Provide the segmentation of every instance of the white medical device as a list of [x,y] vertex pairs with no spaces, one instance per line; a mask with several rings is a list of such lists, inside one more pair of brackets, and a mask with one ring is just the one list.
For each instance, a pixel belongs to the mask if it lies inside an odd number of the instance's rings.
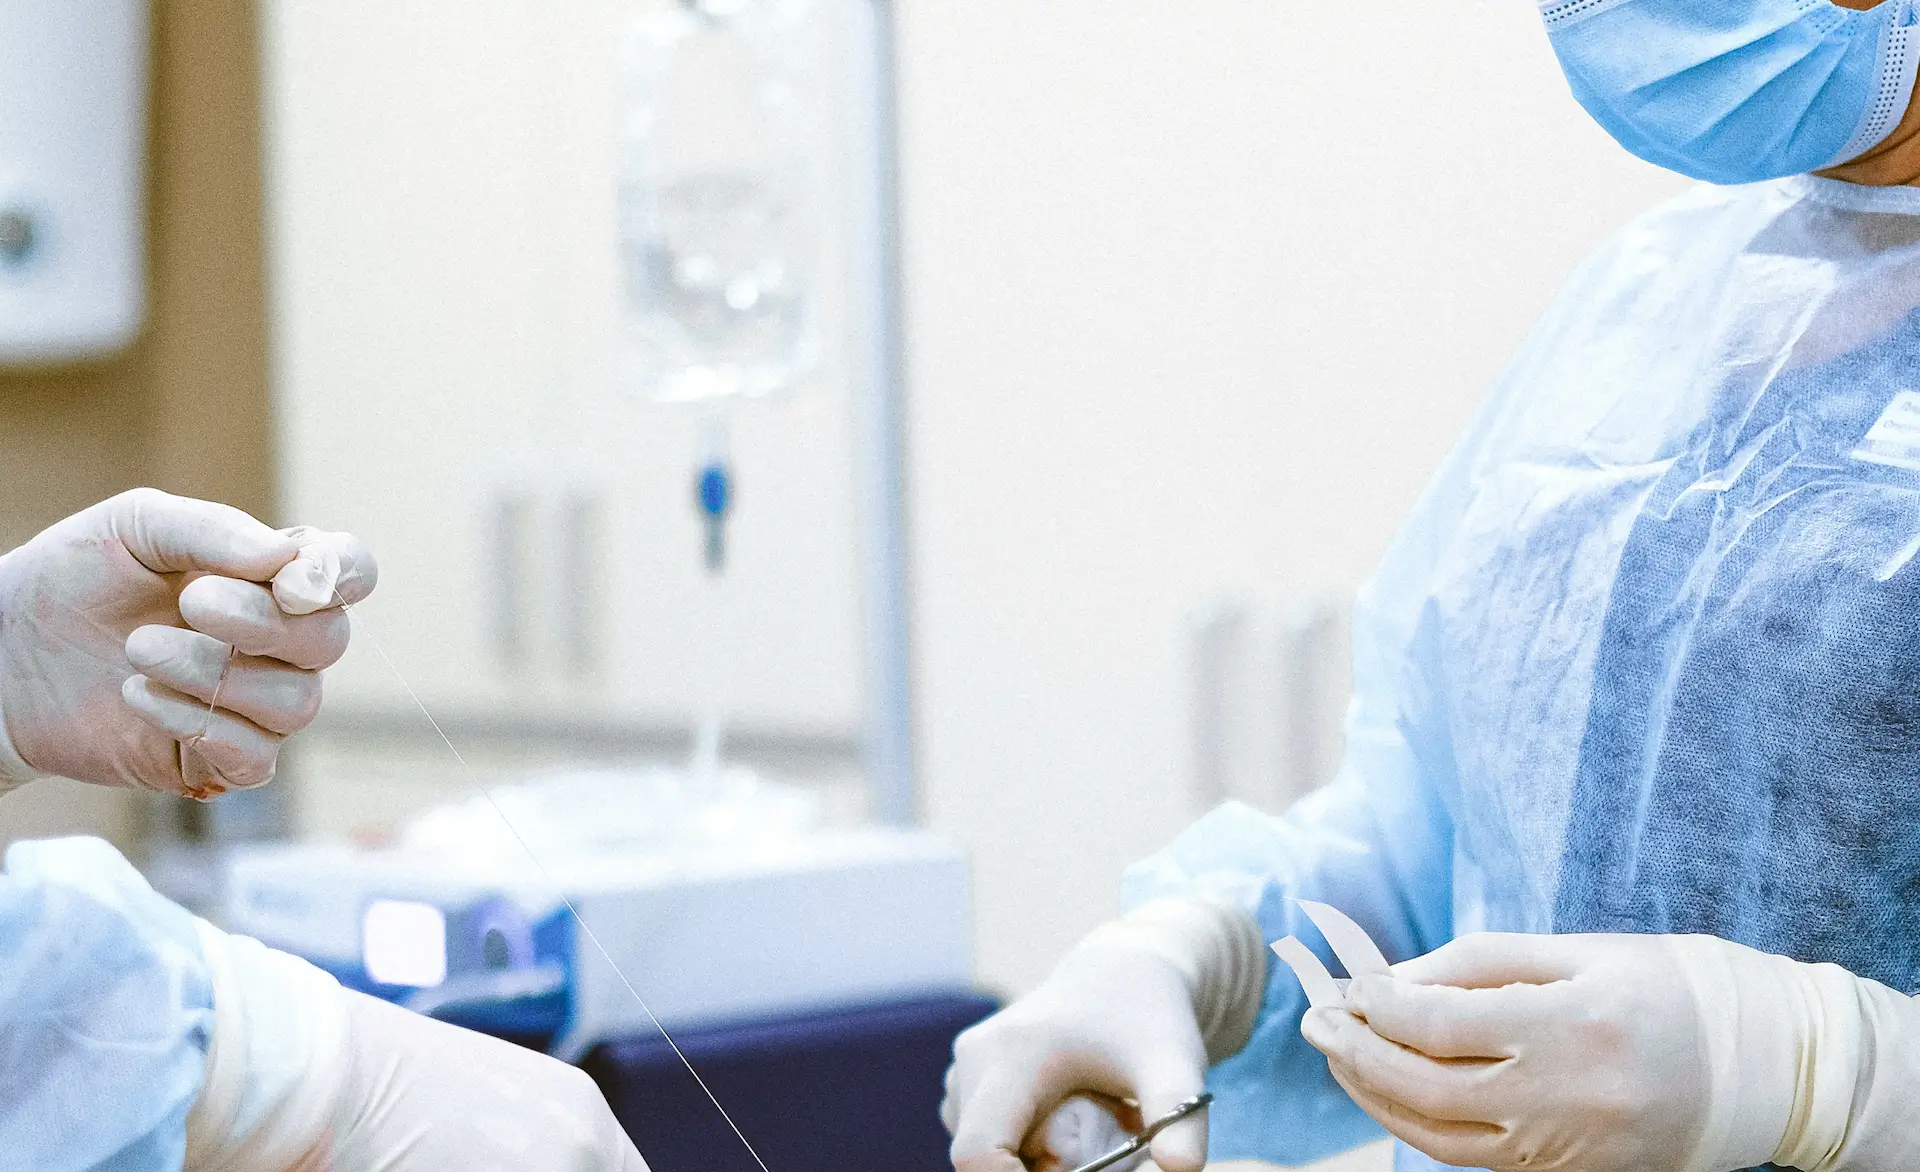
[[102,356],[126,347],[139,333],[144,313],[143,200],[147,73],[147,0],[0,0],[0,364],[47,364]]
[[[284,845],[245,849],[228,864],[225,927],[307,958],[351,986],[448,1019],[503,1033],[548,1036],[556,1056],[575,1061],[601,1040],[656,1032],[647,1008],[669,1032],[972,989],[967,865],[959,849],[926,832],[879,829],[815,833],[784,841],[671,853],[582,852],[545,860],[546,875],[529,863],[506,865],[493,853],[461,859],[442,852],[340,845]],[[581,918],[575,923],[560,898],[562,892]]]

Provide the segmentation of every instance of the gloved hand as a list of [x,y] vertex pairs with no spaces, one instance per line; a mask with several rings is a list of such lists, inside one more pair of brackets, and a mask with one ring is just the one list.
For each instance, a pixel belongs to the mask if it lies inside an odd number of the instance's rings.
[[185,1172],[612,1172],[647,1172],[646,1165],[586,1073],[546,1055],[422,1016],[342,987],[304,962],[201,924],[201,933],[214,978],[215,1037],[200,1095],[188,1119]]
[[365,995],[345,991],[351,1041],[348,1076],[324,1159],[310,1166],[341,1172],[445,1172],[646,1172],[646,1165],[591,1079],[578,1068],[516,1045],[427,1018]]
[[[1199,900],[1165,900],[1149,904],[1097,930],[1070,952],[1038,989],[957,1038],[941,1114],[954,1138],[950,1154],[958,1172],[1052,1172],[1071,1167],[1086,1153],[1058,1151],[1049,1141],[1049,1116],[1070,1096],[1093,1093],[1118,1110],[1121,1124],[1134,1130],[1203,1090],[1207,1067],[1245,1045],[1265,984],[1265,952],[1257,923],[1241,909]],[[1204,1114],[1171,1126],[1154,1140],[1151,1156],[1165,1172],[1200,1172],[1207,1158]]]
[[1770,1162],[1800,1169],[1894,1169],[1920,1166],[1920,1124],[1909,1107],[1920,1090],[1920,1006],[1893,990],[1829,964],[1807,965],[1707,936],[1476,934],[1394,967],[1392,977],[1362,977],[1348,988],[1346,1009],[1312,1009],[1302,1022],[1303,1036],[1326,1054],[1335,1077],[1362,1108],[1401,1139],[1445,1164],[1496,1170],[1664,1168],[1719,1172]]
[[62,521],[0,558],[0,790],[39,774],[202,797],[263,784],[273,776],[280,742],[312,721],[321,697],[320,671],[345,653],[350,623],[340,604],[358,602],[374,588],[375,562],[354,537],[302,528],[277,532],[237,509],[142,488],[122,494]]

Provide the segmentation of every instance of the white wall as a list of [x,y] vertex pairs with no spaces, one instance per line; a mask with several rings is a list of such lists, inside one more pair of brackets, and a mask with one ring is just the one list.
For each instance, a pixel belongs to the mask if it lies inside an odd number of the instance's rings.
[[[968,843],[977,858],[981,974],[1008,989],[1030,984],[1075,936],[1111,910],[1118,871],[1188,822],[1185,616],[1212,597],[1348,593],[1362,577],[1486,385],[1563,275],[1611,226],[1679,184],[1615,149],[1569,99],[1525,0],[1311,6],[1268,0],[1028,0],[1022,4],[901,1],[900,55],[919,760],[930,821]],[[610,37],[629,0],[488,0],[468,5],[278,0],[266,7],[276,359],[291,512],[366,530],[389,569],[371,619],[435,703],[565,711],[584,704],[660,721],[684,720],[701,655],[674,603],[697,590],[685,479],[691,425],[606,396],[612,299]],[[858,699],[845,431],[825,416],[756,422],[739,440],[747,492],[783,482],[799,488],[743,506],[738,525],[746,616],[729,650],[747,716],[792,728],[848,726]],[[620,576],[637,586],[611,642],[632,649],[601,690],[529,687],[490,664],[480,620],[486,511],[493,488],[522,479],[607,489],[624,502]],[[385,669],[360,652],[336,681],[341,701],[392,703]]]
[[1183,614],[1221,591],[1267,596],[1357,586],[1494,374],[1565,274],[1611,227],[1681,183],[1619,152],[1567,96],[1531,7],[1520,0],[1312,5],[1264,0],[1033,0],[1018,5],[906,2],[901,23],[911,482],[920,760],[930,818],[976,852],[981,975],[1009,989],[1030,985],[1073,938],[1112,910],[1120,868],[1164,842],[1193,816],[1185,775]]
[[[769,735],[852,743],[859,734],[864,706],[849,334],[843,232],[823,250],[822,359],[814,380],[791,401],[742,410],[730,429],[739,500],[729,520],[729,572],[717,587],[704,573],[692,488],[701,414],[652,404],[617,375],[618,284],[615,197],[620,91],[617,48],[635,16],[671,0],[482,0],[454,5],[427,0],[268,0],[263,9],[263,73],[275,404],[284,513],[308,523],[356,531],[379,553],[382,584],[359,612],[361,638],[329,678],[328,714],[289,756],[303,790],[297,821],[307,831],[339,831],[355,814],[380,823],[464,788],[462,774],[419,719],[375,641],[443,722],[527,721],[569,740],[567,722],[670,731],[693,723],[717,695],[731,726]],[[341,713],[411,724],[450,779],[410,758],[396,771],[392,745],[340,747],[325,739]],[[521,495],[533,513],[520,557],[530,582],[516,605],[501,604],[499,501]],[[569,497],[595,506],[586,582],[562,580],[558,522]],[[526,631],[524,653],[503,655],[496,614],[507,608]],[[586,639],[563,638],[560,619],[584,596]],[[822,167],[830,191],[849,182],[836,157]],[[583,663],[561,652],[572,642],[595,653]]]
[[[800,403],[745,412],[733,428],[740,503],[730,524],[732,571],[718,591],[724,622],[712,622],[691,489],[700,416],[651,404],[617,378],[616,48],[631,19],[660,0],[491,0],[452,6],[418,0],[273,1],[265,7],[263,58],[275,404],[282,449],[281,492],[287,514],[361,533],[383,557],[382,587],[365,609],[412,683],[431,701],[472,709],[527,709],[684,723],[699,706],[693,679],[718,650],[737,711],[762,724],[833,732],[858,727],[859,641],[846,359],[830,320],[821,375]],[[495,656],[490,622],[497,496],[526,491],[548,504],[572,492],[598,500],[605,518],[596,557],[608,598],[595,637],[607,647],[598,671],[573,682]],[[332,676],[336,700],[398,704],[401,691],[383,663],[356,651]],[[551,615],[560,600],[535,596],[530,606]],[[528,554],[551,564],[555,551],[543,545]]]

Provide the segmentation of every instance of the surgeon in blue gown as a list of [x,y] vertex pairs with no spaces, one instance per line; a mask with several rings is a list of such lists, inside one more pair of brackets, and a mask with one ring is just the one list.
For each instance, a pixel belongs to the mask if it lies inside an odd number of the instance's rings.
[[[1402,528],[1355,606],[1355,695],[1338,777],[1280,817],[1228,803],[1125,876],[1127,917],[1094,933],[1041,987],[958,1042],[945,1111],[962,1172],[1066,1168],[1093,1153],[1049,1148],[1047,1114],[1068,1095],[1093,1096],[1134,1127],[1205,1087],[1216,1096],[1206,1120],[1167,1129],[1152,1149],[1161,1168],[1191,1172],[1207,1158],[1306,1163],[1392,1131],[1398,1167],[1902,1169],[1920,1164],[1920,705],[1920,187],[1920,120],[1911,110],[1916,12],[1902,0],[1859,15],[1824,5],[1630,0],[1572,7],[1644,22],[1613,40],[1547,22],[1577,97],[1635,153],[1712,180],[1629,224],[1576,272],[1545,313]],[[1264,944],[1293,934],[1332,959],[1293,899],[1323,900],[1351,914],[1398,964],[1393,978],[1355,982],[1344,1009],[1313,1009],[1287,967],[1265,963]],[[1781,55],[1802,18],[1818,84],[1784,94],[1798,59],[1736,66],[1712,55],[1735,43]],[[1865,64],[1853,105],[1829,109],[1851,35]],[[1808,175],[1876,118],[1878,145],[1848,163]],[[1793,127],[1796,137],[1740,142],[1740,125]]]

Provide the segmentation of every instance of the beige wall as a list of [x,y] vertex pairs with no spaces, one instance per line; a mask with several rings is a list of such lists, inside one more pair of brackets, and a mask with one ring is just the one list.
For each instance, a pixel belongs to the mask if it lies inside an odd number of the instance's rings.
[[[144,336],[128,353],[97,365],[36,371],[0,370],[0,548],[10,548],[54,520],[120,490],[143,484],[221,499],[264,515],[272,514],[261,233],[256,43],[252,5],[231,0],[158,0],[153,10],[152,97],[149,133],[149,315]],[[77,830],[100,832],[125,842],[133,830],[134,809],[125,796],[46,782],[0,800],[0,839]]]

